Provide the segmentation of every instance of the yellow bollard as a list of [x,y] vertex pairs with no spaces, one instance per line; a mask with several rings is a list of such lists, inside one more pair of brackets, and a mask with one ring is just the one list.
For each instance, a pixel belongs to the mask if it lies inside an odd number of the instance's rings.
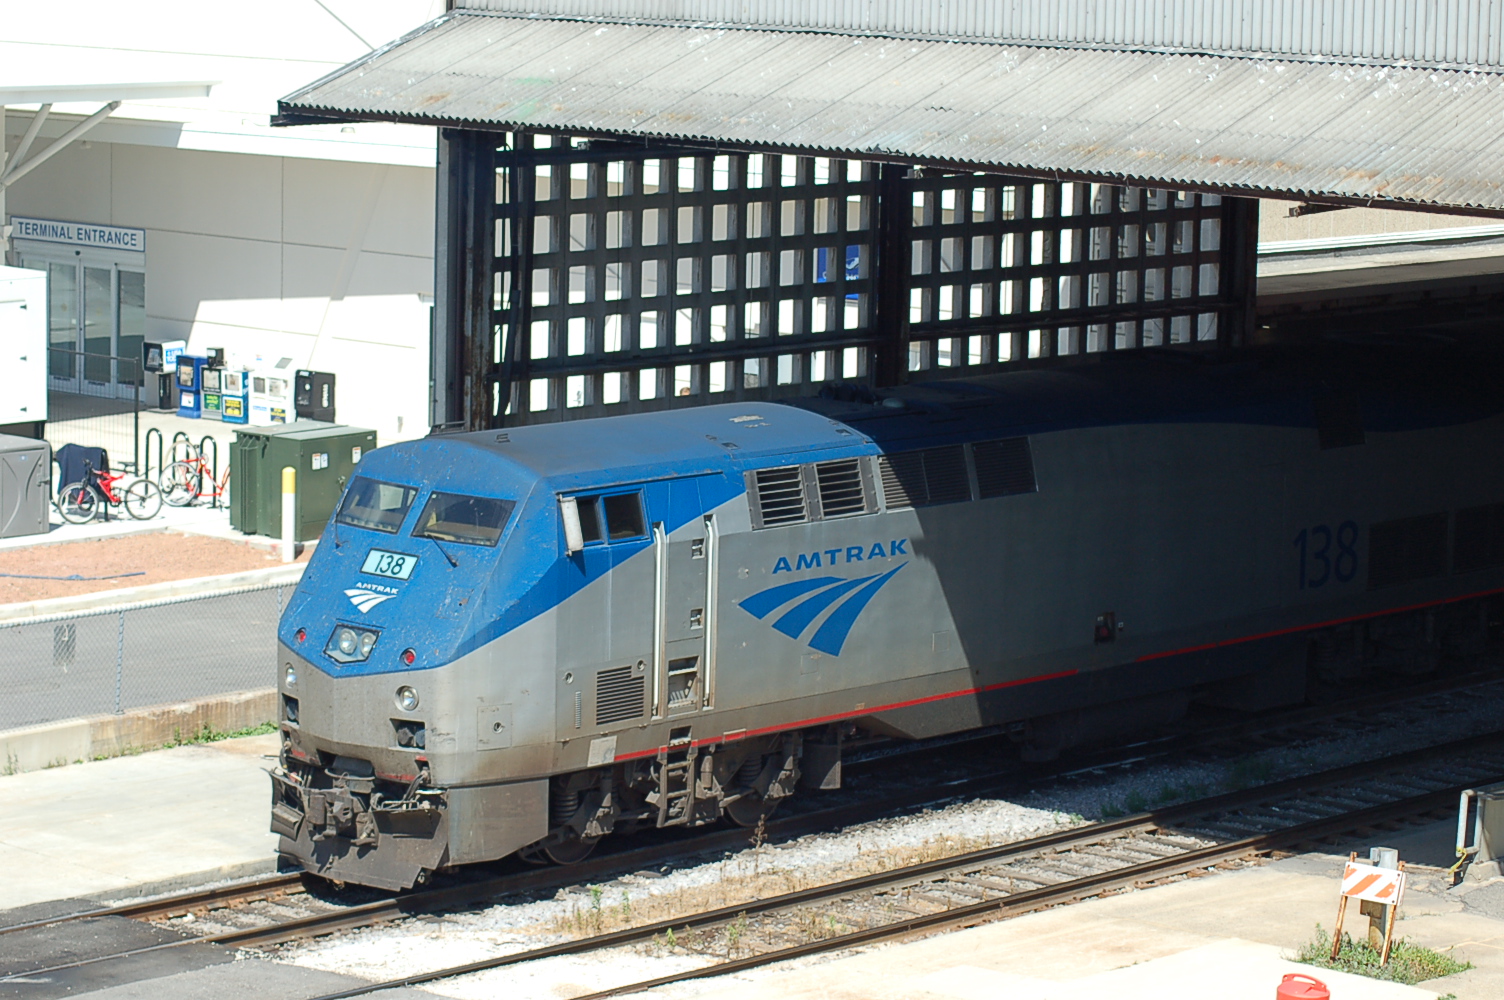
[[281,511],[281,558],[284,563],[291,563],[295,559],[296,475],[294,467],[283,467],[282,472]]

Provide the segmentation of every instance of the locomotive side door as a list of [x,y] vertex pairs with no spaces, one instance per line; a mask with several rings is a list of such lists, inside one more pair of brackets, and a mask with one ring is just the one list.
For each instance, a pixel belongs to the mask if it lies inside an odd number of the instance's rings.
[[[713,694],[714,612],[713,594],[715,541],[713,516],[703,516],[697,480],[689,479],[663,483],[668,489],[655,491],[653,538],[655,557],[655,700],[658,716],[683,716],[711,706]],[[660,514],[668,513],[667,523],[681,526],[670,535]],[[660,505],[666,501],[669,509],[665,512]]]

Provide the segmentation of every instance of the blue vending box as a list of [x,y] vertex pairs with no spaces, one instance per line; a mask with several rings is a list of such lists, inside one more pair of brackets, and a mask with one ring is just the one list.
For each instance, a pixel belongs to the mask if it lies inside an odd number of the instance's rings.
[[224,422],[234,424],[247,424],[249,416],[249,402],[250,380],[249,373],[243,370],[228,369],[221,371],[221,415]]
[[208,358],[183,354],[177,358],[177,382],[180,392],[180,400],[177,412],[180,417],[199,419],[202,415],[203,374]]

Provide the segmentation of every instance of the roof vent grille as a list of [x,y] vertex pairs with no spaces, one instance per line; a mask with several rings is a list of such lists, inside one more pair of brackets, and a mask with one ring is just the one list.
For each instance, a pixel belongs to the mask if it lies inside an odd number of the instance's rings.
[[973,444],[973,455],[980,497],[984,499],[1033,492],[1037,489],[1028,439],[1020,437]]
[[826,519],[862,514],[868,511],[867,497],[862,475],[860,460],[856,458],[819,463],[815,467],[819,493],[821,516]]
[[919,451],[879,456],[879,470],[885,505],[890,509],[906,507],[923,506],[927,501],[927,492],[925,487],[923,461]]
[[885,505],[889,508],[913,507],[971,500],[971,492],[963,445],[954,445],[880,456],[879,472],[883,485]]
[[935,504],[966,501],[971,500],[971,491],[963,445],[927,449],[923,452],[926,484],[929,494],[929,504]]
[[756,470],[753,477],[754,516],[762,527],[802,523],[808,520],[801,470],[799,466],[791,466]]

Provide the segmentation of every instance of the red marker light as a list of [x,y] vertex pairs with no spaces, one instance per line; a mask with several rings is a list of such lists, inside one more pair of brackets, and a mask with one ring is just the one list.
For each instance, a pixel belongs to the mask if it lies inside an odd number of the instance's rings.
[[415,661],[416,657],[415,651],[411,648],[404,651],[401,655],[403,662],[408,665],[412,665]]
[[304,642],[306,639],[306,629],[300,628],[296,631],[295,636],[298,642]]

